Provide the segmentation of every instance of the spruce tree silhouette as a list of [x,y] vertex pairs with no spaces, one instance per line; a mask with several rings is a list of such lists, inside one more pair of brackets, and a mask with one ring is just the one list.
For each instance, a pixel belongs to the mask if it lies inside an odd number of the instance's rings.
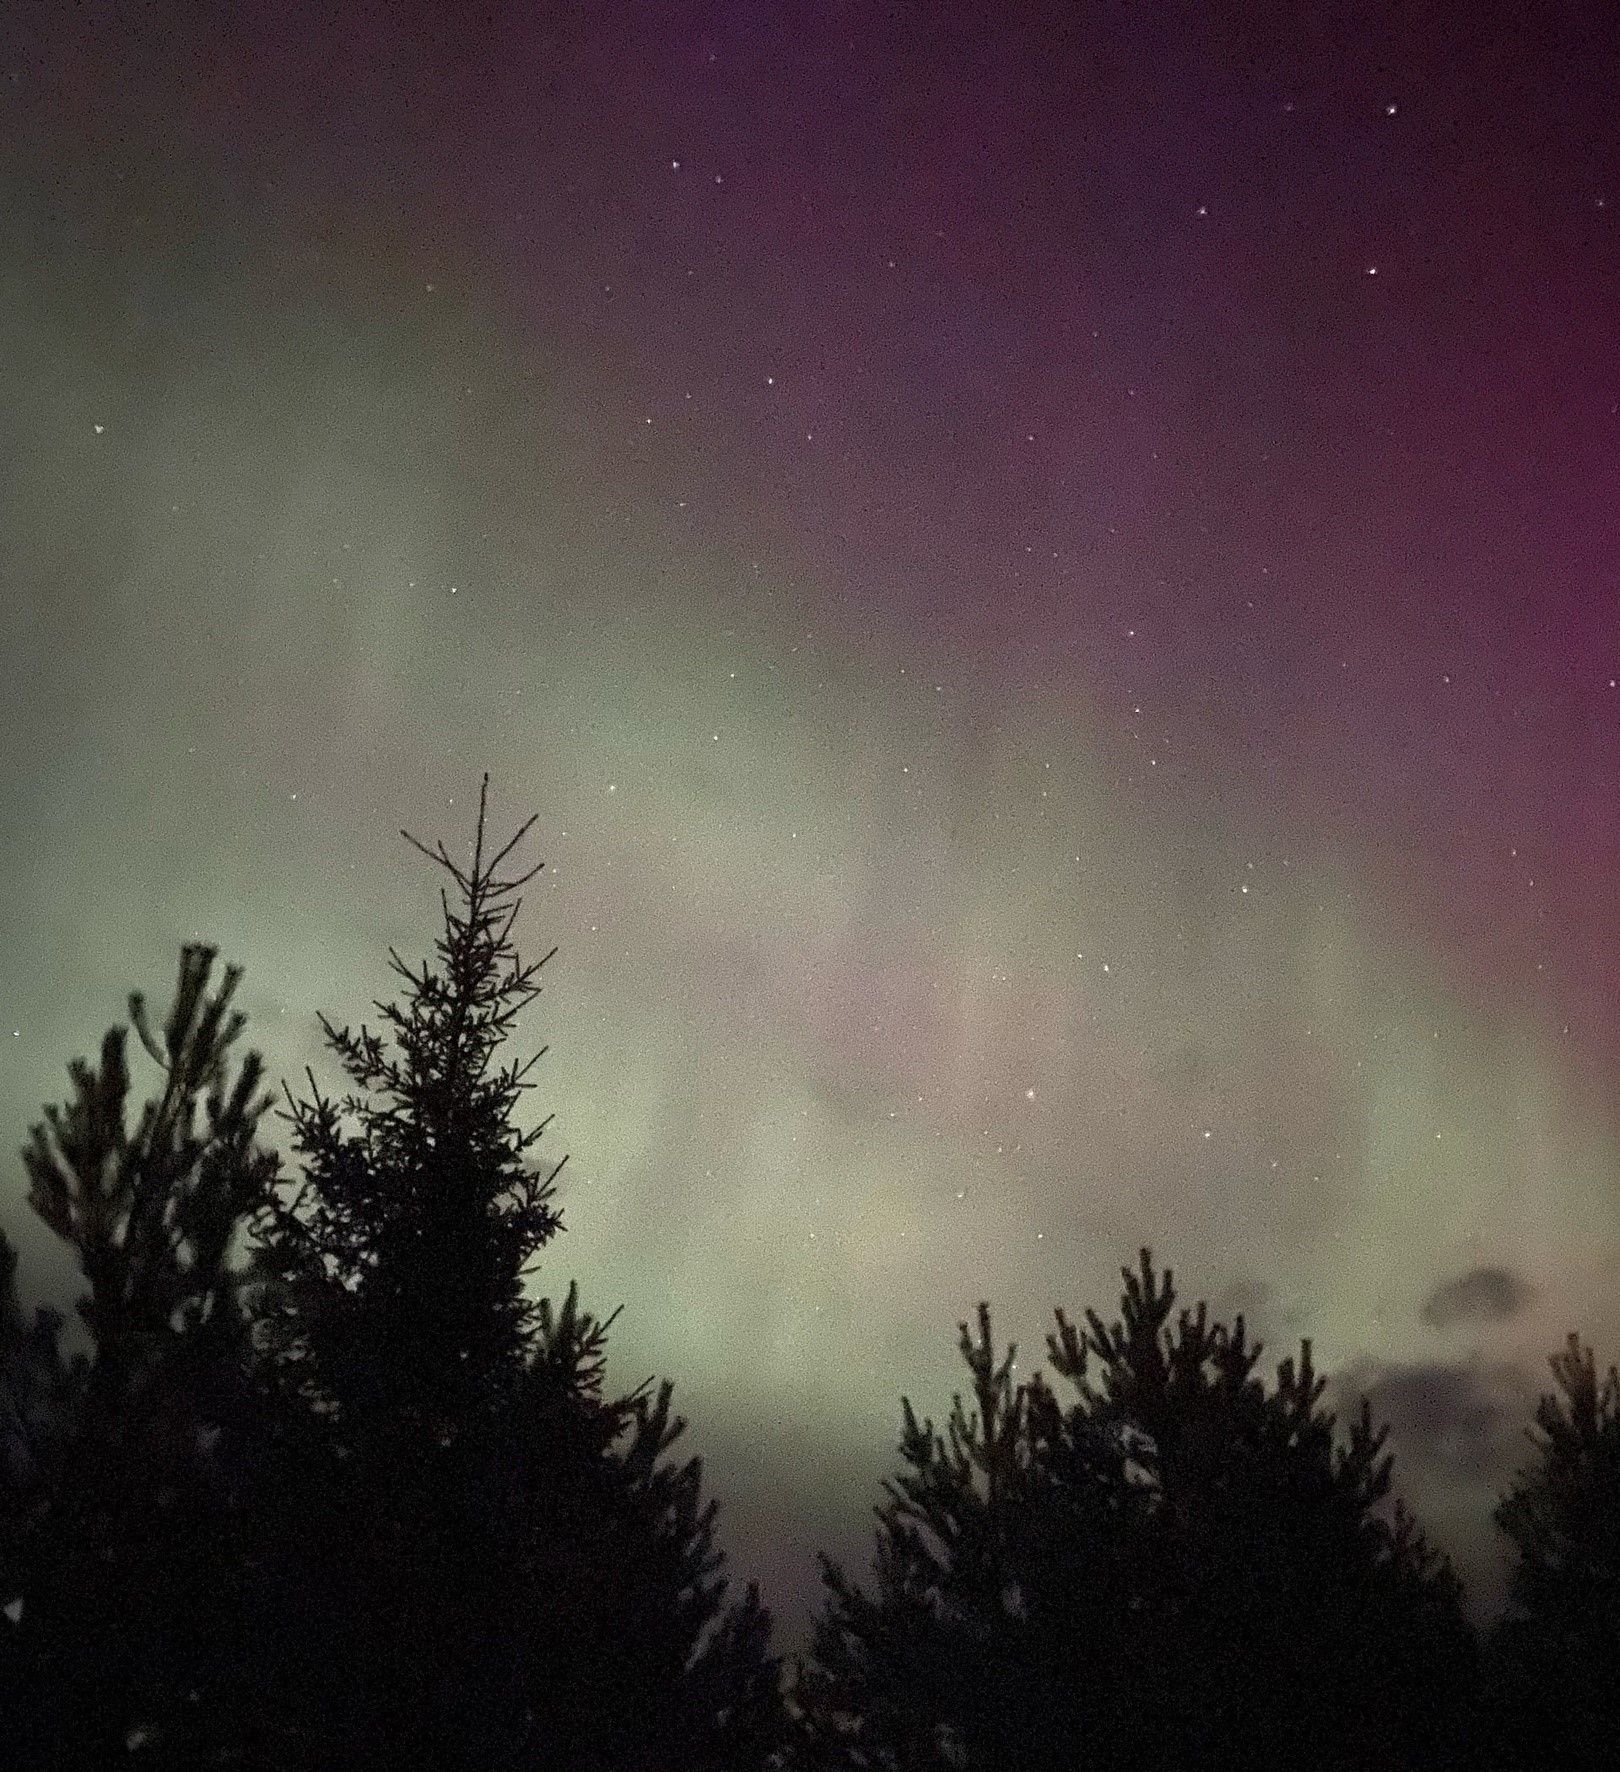
[[1563,1351],[1549,1359],[1558,1390],[1541,1397],[1529,1436],[1537,1454],[1501,1501],[1494,1518],[1514,1551],[1509,1606],[1487,1646],[1498,1719],[1499,1764],[1543,1766],[1577,1772],[1614,1763],[1620,1745],[1620,1507],[1620,1375],[1612,1365],[1600,1382],[1593,1350],[1572,1333]]
[[1143,1250],[1139,1271],[1125,1270],[1121,1318],[1109,1326],[1089,1311],[1082,1328],[1060,1313],[1047,1346],[1053,1373],[1074,1392],[1066,1405],[1043,1374],[1015,1383],[1013,1348],[997,1359],[987,1306],[960,1343],[973,1380],[972,1408],[958,1397],[943,1435],[904,1404],[903,1474],[884,1486],[872,1595],[824,1562],[827,1600],[795,1693],[801,1717],[800,1764],[820,1768],[1149,1768],[1446,1767],[1468,1763],[1462,1711],[1473,1668],[1455,1577],[1398,1505],[1391,1523],[1374,1512],[1390,1491],[1391,1463],[1365,1403],[1341,1440],[1305,1343],[1298,1362],[1283,1360],[1271,1391],[1253,1374],[1261,1350],[1243,1326],[1211,1324],[1205,1305],[1172,1320],[1174,1285]]
[[137,992],[129,1000],[132,1025],[165,1079],[131,1128],[125,1026],[105,1035],[98,1067],[78,1059],[69,1066],[75,1094],[63,1108],[48,1107],[24,1151],[33,1211],[72,1249],[87,1286],[76,1308],[88,1335],[88,1352],[64,1358],[59,1315],[41,1308],[28,1323],[15,1297],[15,1252],[0,1250],[0,1574],[9,1620],[9,1741],[18,1765],[79,1770],[129,1762],[131,1748],[147,1748],[149,1763],[180,1763],[207,1742],[230,1661],[240,1658],[245,1570],[236,1548],[232,1486],[211,1451],[233,1410],[248,1352],[233,1256],[238,1233],[272,1188],[278,1162],[258,1145],[260,1057],[249,1052],[232,1075],[231,1050],[245,1022],[229,1005],[242,974],[233,966],[210,993],[214,949],[194,944],[183,949],[175,1001],[159,1037]]
[[573,1289],[559,1307],[528,1293],[537,1254],[561,1228],[553,1200],[559,1164],[541,1174],[527,1157],[549,1120],[523,1131],[516,1121],[533,1063],[496,1063],[549,958],[522,963],[511,938],[523,884],[538,871],[500,873],[534,819],[494,854],[486,849],[487,776],[469,861],[406,839],[450,876],[434,958],[414,969],[391,953],[403,998],[378,1006],[387,1034],[321,1025],[352,1086],[340,1101],[318,1091],[288,1103],[301,1184],[266,1207],[255,1230],[260,1330],[271,1388],[284,1415],[280,1521],[290,1595],[276,1649],[281,1699],[261,1709],[261,1725],[285,1763],[324,1767],[353,1758],[488,1772],[547,1763],[629,1772],[640,1768],[762,1766],[782,1726],[777,1671],[756,1594],[728,1613],[698,1461],[674,1466],[665,1455],[683,1425],[671,1416],[669,1387],[612,1400],[603,1395],[604,1324],[580,1308]]

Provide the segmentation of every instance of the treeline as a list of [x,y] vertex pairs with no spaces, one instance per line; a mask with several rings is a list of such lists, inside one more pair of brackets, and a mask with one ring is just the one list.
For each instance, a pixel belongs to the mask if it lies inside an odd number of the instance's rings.
[[[969,1383],[941,1428],[904,1405],[900,1468],[884,1486],[872,1571],[861,1581],[831,1563],[809,1652],[786,1664],[757,1591],[728,1588],[700,1460],[682,1454],[669,1383],[617,1397],[604,1381],[605,1321],[535,1285],[536,1257],[558,1233],[557,1177],[519,1122],[530,1070],[504,1053],[544,963],[521,961],[511,936],[525,874],[486,844],[483,799],[470,861],[419,847],[448,875],[434,955],[415,968],[392,954],[400,989],[375,1030],[321,1023],[345,1092],[286,1092],[292,1172],[260,1140],[273,1099],[232,1004],[240,973],[191,945],[161,1027],[138,995],[24,1148],[29,1205],[78,1263],[80,1331],[17,1298],[15,1250],[0,1236],[0,1766],[70,1772],[129,1766],[306,1772],[367,1765],[494,1772],[764,1772],[765,1768],[1075,1772],[1082,1769],[1608,1767],[1620,1742],[1620,1380],[1572,1336],[1539,1409],[1526,1468],[1496,1514],[1515,1559],[1509,1614],[1483,1635],[1466,1622],[1456,1575],[1392,1493],[1392,1458],[1366,1404],[1343,1425],[1326,1408],[1308,1342],[1268,1380],[1244,1326],[1178,1307],[1172,1281],[1143,1251],[1113,1320],[1057,1314],[1047,1371],[1020,1381],[985,1308],[960,1337]],[[130,1030],[159,1071],[152,1098],[131,1109]]]

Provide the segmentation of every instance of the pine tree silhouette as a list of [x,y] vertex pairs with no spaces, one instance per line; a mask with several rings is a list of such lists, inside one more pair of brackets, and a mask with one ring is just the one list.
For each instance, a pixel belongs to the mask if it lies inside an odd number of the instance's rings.
[[1620,1373],[1613,1367],[1599,1380],[1593,1349],[1571,1333],[1563,1350],[1549,1361],[1558,1390],[1541,1396],[1530,1436],[1536,1455],[1495,1510],[1496,1523],[1509,1540],[1514,1556],[1508,1612],[1492,1634],[1489,1655],[1497,1695],[1502,1764],[1533,1764],[1576,1772],[1613,1764],[1620,1736],[1620,1506]]
[[301,1185],[266,1208],[256,1229],[260,1335],[272,1387],[289,1425],[280,1436],[291,1627],[277,1641],[284,1698],[263,1708],[264,1728],[291,1762],[322,1767],[355,1755],[482,1772],[545,1762],[612,1769],[759,1765],[780,1723],[777,1684],[756,1595],[725,1617],[711,1506],[700,1503],[701,1466],[665,1458],[681,1424],[670,1416],[668,1389],[608,1400],[601,1389],[605,1324],[581,1309],[573,1290],[558,1308],[528,1291],[536,1256],[561,1227],[553,1201],[558,1170],[536,1171],[527,1156],[549,1121],[523,1131],[516,1120],[533,1063],[497,1063],[547,959],[522,963],[511,938],[527,873],[500,873],[534,819],[494,854],[486,851],[487,776],[469,862],[406,838],[450,875],[434,959],[415,968],[390,955],[404,995],[379,1007],[386,1033],[321,1025],[352,1086],[342,1099],[288,1096]]
[[1172,1274],[1157,1275],[1145,1250],[1138,1271],[1125,1270],[1121,1318],[1109,1326],[1090,1311],[1081,1327],[1060,1312],[1047,1348],[1053,1373],[1074,1392],[1066,1406],[1044,1374],[1014,1382],[1014,1349],[997,1359],[987,1306],[960,1343],[974,1382],[971,1409],[958,1396],[944,1434],[904,1405],[903,1475],[885,1485],[872,1595],[826,1563],[827,1602],[797,1688],[805,1766],[895,1769],[1021,1767],[1433,1767],[1465,1764],[1460,1708],[1471,1674],[1471,1645],[1451,1568],[1425,1544],[1403,1507],[1387,1522],[1374,1511],[1389,1493],[1391,1462],[1365,1404],[1341,1439],[1305,1343],[1299,1361],[1283,1360],[1271,1391],[1253,1373],[1262,1349],[1244,1329],[1210,1323],[1205,1305],[1175,1317]]
[[25,1312],[17,1288],[18,1253],[0,1231],[0,1609],[0,1737],[33,1745],[39,1681],[31,1675],[32,1656],[21,1625],[38,1520],[50,1507],[71,1438],[75,1399],[83,1385],[84,1358],[66,1358],[61,1345],[62,1315],[49,1307],[37,1307],[31,1316]]
[[1079,1643],[1107,1652],[1108,1631],[1130,1623],[1109,1572],[1129,1535],[1118,1515],[1136,1502],[1120,1448],[1077,1417],[1071,1422],[1044,1407],[1047,1398],[1013,1379],[1017,1347],[996,1356],[988,1306],[980,1305],[976,1334],[961,1324],[959,1347],[972,1379],[971,1406],[958,1394],[943,1434],[903,1399],[902,1473],[884,1482],[871,1596],[827,1558],[822,1565],[828,1597],[795,1693],[804,1726],[798,1758],[805,1767],[912,1769],[1016,1765],[1032,1769],[1085,1764],[1087,1755],[1113,1751],[1114,1738],[1087,1709],[1095,1692],[1110,1702],[1116,1693],[1092,1666],[1060,1732],[1053,1731],[1053,1694],[1041,1690],[1045,1678],[1057,1688],[1080,1675]]
[[127,1763],[131,1745],[152,1747],[154,1760],[200,1748],[241,1623],[245,1572],[236,1551],[231,1485],[212,1452],[241,1381],[247,1346],[233,1255],[238,1232],[273,1187],[277,1159],[258,1147],[260,1059],[250,1052],[232,1074],[231,1050],[245,1023],[229,1006],[241,974],[232,966],[210,994],[214,949],[194,944],[183,949],[176,998],[159,1037],[137,992],[128,1001],[140,1043],[165,1073],[162,1088],[128,1124],[127,1028],[114,1026],[103,1039],[99,1067],[77,1059],[69,1068],[75,1093],[63,1108],[48,1107],[24,1151],[33,1210],[73,1251],[87,1286],[78,1304],[89,1350],[67,1359],[60,1348],[61,1317],[42,1308],[29,1324],[16,1301],[13,1251],[0,1257],[0,1578],[11,1624],[12,1736],[20,1765],[81,1769]]

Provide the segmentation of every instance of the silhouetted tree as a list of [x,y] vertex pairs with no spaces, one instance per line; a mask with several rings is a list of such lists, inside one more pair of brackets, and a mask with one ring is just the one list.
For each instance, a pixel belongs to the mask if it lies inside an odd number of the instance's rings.
[[140,1042],[163,1071],[163,1085],[130,1126],[126,1027],[114,1026],[103,1039],[99,1065],[73,1061],[71,1100],[47,1110],[24,1151],[32,1209],[72,1250],[87,1286],[77,1305],[89,1346],[70,1360],[60,1349],[61,1317],[43,1308],[27,1321],[15,1296],[15,1252],[0,1250],[0,1586],[9,1613],[12,1696],[9,1741],[20,1765],[82,1769],[127,1762],[132,1743],[164,1763],[201,1748],[211,1729],[222,1671],[239,1639],[245,1566],[236,1551],[234,1496],[213,1451],[242,1383],[247,1346],[232,1255],[239,1230],[272,1189],[277,1159],[258,1147],[260,1059],[250,1052],[232,1074],[231,1049],[245,1022],[229,1006],[241,974],[233,966],[210,992],[214,950],[196,944],[183,949],[176,997],[160,1037],[138,992],[128,1001]]
[[[1071,1700],[1063,1731],[1053,1734],[1054,1693],[1083,1673],[1078,1644],[1109,1654],[1114,1631],[1131,1627],[1115,1570],[1131,1534],[1120,1514],[1138,1505],[1119,1446],[1084,1420],[1042,1410],[1046,1396],[1013,1379],[1016,1347],[997,1358],[987,1306],[980,1305],[976,1335],[961,1325],[959,1346],[972,1378],[971,1407],[957,1394],[944,1434],[903,1399],[902,1474],[884,1481],[871,1594],[823,1558],[827,1598],[796,1693],[805,1726],[798,1756],[805,1766],[909,1771],[1006,1764],[1032,1768],[1077,1764],[1105,1750],[1101,1720],[1087,1708],[1117,1695],[1093,1665]],[[1055,1634],[1042,1637],[1044,1597],[1065,1586]],[[1053,1693],[1039,1691],[1042,1663],[1050,1658]],[[1071,1510],[1076,1530],[1063,1534],[1055,1516]],[[1069,1433],[1066,1446],[1040,1435]]]
[[1492,1635],[1490,1654],[1500,1721],[1501,1763],[1579,1769],[1611,1766],[1620,1750],[1620,1410],[1620,1373],[1613,1367],[1599,1380],[1593,1349],[1571,1333],[1564,1350],[1549,1360],[1558,1390],[1541,1396],[1530,1436],[1536,1456],[1495,1510],[1497,1524],[1510,1541],[1514,1556],[1508,1612]]
[[540,1173],[527,1156],[548,1122],[521,1130],[517,1117],[533,1063],[497,1063],[546,961],[522,963],[510,938],[527,874],[500,873],[533,819],[494,855],[485,850],[486,778],[469,862],[406,838],[451,876],[434,958],[414,969],[392,953],[403,997],[379,1006],[384,1032],[321,1025],[352,1086],[343,1099],[288,1097],[302,1184],[267,1207],[258,1224],[259,1329],[270,1384],[290,1424],[280,1439],[284,1539],[297,1547],[287,1580],[299,1593],[274,1654],[285,1670],[282,1700],[260,1711],[282,1754],[318,1766],[379,1754],[397,1764],[497,1768],[546,1762],[613,1769],[744,1764],[777,1725],[779,1698],[757,1597],[727,1615],[698,1461],[672,1465],[669,1390],[611,1401],[602,1392],[603,1325],[579,1308],[573,1292],[559,1309],[529,1292],[535,1257],[561,1225],[552,1203],[558,1168]]
[[572,1286],[558,1311],[544,1300],[531,1370],[538,1448],[561,1448],[567,1460],[561,1482],[550,1472],[558,1453],[547,1450],[541,1475],[548,1501],[546,1517],[528,1527],[529,1583],[550,1597],[532,1643],[534,1736],[568,1761],[616,1769],[762,1768],[772,1764],[786,1732],[778,1660],[769,1652],[770,1620],[752,1584],[739,1603],[726,1605],[723,1560],[715,1544],[716,1502],[704,1498],[702,1461],[668,1457],[685,1426],[671,1411],[672,1385],[610,1400],[602,1390],[606,1326],[581,1309]]
[[1451,1568],[1425,1544],[1403,1507],[1388,1521],[1376,1511],[1389,1493],[1392,1466],[1366,1405],[1340,1438],[1305,1342],[1298,1362],[1283,1360],[1272,1390],[1253,1374],[1262,1346],[1209,1319],[1205,1306],[1173,1316],[1172,1275],[1157,1276],[1144,1250],[1139,1273],[1125,1269],[1121,1319],[1109,1326],[1089,1311],[1082,1328],[1060,1313],[1048,1349],[1053,1372],[1074,1394],[1065,1405],[1044,1375],[1015,1383],[1013,1348],[997,1359],[987,1307],[960,1341],[973,1381],[971,1409],[958,1396],[944,1434],[904,1404],[903,1473],[885,1485],[871,1595],[826,1562],[827,1602],[797,1688],[805,1766],[892,1769],[1023,1767],[1427,1768],[1465,1764],[1459,1703],[1471,1675],[1471,1646]]
[[62,1315],[44,1305],[27,1314],[17,1288],[18,1253],[0,1231],[0,1738],[31,1740],[37,1680],[30,1679],[21,1626],[29,1553],[39,1514],[49,1507],[74,1415],[74,1400],[83,1383],[83,1358],[69,1360],[61,1348]]

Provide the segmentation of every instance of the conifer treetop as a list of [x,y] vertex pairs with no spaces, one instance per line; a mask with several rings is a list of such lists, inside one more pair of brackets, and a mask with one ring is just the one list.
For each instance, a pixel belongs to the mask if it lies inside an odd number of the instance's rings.
[[143,1107],[132,1129],[125,1118],[131,1079],[126,1053],[128,1028],[114,1025],[103,1038],[99,1066],[78,1058],[68,1066],[75,1093],[64,1106],[48,1105],[22,1153],[30,1181],[29,1204],[46,1225],[76,1252],[88,1289],[77,1307],[104,1360],[131,1337],[148,1337],[209,1316],[232,1277],[228,1269],[232,1244],[243,1217],[258,1205],[275,1178],[277,1159],[254,1144],[257,1125],[271,1098],[255,1098],[264,1072],[258,1052],[248,1052],[231,1080],[231,1049],[245,1025],[245,1016],[230,1006],[243,969],[229,965],[211,993],[209,987],[217,949],[195,942],[182,948],[178,985],[161,1034],[153,1026],[142,992],[128,996],[130,1020],[144,1049],[163,1071],[163,1086]]
[[374,1003],[382,1024],[352,1028],[320,1015],[319,1026],[349,1081],[346,1094],[328,1098],[307,1067],[308,1096],[285,1093],[302,1183],[261,1220],[259,1269],[290,1309],[294,1293],[307,1301],[295,1361],[311,1358],[338,1394],[375,1391],[377,1407],[395,1408],[400,1383],[432,1391],[499,1380],[519,1369],[539,1327],[537,1307],[524,1290],[539,1251],[562,1226],[551,1200],[563,1162],[541,1169],[528,1158],[552,1116],[525,1130],[518,1113],[545,1045],[524,1061],[498,1059],[523,1010],[540,994],[539,973],[557,949],[525,963],[512,939],[523,887],[545,864],[513,870],[508,860],[537,820],[532,816],[498,849],[488,839],[488,775],[484,775],[470,854],[463,860],[402,830],[404,840],[450,877],[439,893],[442,921],[431,955],[414,967],[390,947],[390,968],[404,986],[395,1001]]

